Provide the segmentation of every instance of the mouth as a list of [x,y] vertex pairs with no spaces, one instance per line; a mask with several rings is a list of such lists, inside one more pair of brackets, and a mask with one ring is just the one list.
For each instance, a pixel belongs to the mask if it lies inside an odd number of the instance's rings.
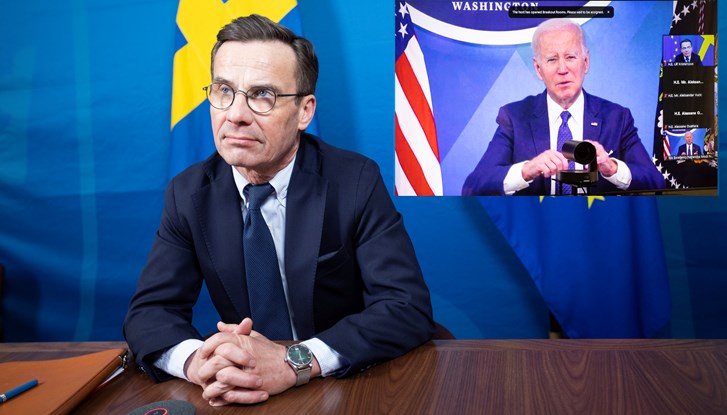
[[223,135],[223,141],[233,145],[251,145],[259,141],[254,138],[249,136],[239,135]]

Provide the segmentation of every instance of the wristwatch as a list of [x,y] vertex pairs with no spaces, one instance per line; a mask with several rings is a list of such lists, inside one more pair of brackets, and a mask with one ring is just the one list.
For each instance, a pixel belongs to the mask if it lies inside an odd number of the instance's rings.
[[303,344],[293,344],[295,345],[288,346],[285,360],[296,373],[297,379],[295,387],[308,383],[311,371],[313,355],[309,348]]

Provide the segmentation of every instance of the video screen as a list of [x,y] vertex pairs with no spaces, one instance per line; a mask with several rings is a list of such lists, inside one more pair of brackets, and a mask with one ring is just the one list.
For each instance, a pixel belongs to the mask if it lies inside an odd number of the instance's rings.
[[[448,1],[412,0],[396,1],[395,120],[395,156],[396,195],[449,195],[718,195],[717,82],[717,0],[697,1]],[[539,24],[536,55],[531,44]]]

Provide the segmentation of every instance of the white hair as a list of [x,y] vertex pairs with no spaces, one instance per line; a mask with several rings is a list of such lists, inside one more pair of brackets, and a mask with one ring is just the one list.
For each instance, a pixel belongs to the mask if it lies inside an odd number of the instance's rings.
[[565,18],[554,18],[542,22],[536,29],[533,35],[531,46],[534,59],[540,59],[540,40],[543,34],[547,32],[557,31],[569,29],[573,29],[578,33],[583,54],[588,54],[588,49],[586,44],[585,35],[580,25],[569,19]]

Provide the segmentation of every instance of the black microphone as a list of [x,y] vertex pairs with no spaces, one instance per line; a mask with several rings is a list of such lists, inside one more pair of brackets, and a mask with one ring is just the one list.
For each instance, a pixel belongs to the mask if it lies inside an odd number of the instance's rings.
[[[571,185],[576,188],[585,188],[587,193],[589,188],[597,183],[598,179],[598,166],[595,146],[589,142],[585,141],[570,140],[563,143],[561,152],[565,158],[580,164],[589,166],[587,170],[563,170],[556,173],[555,180],[562,183]],[[574,189],[573,194],[577,194]]]
[[583,165],[589,165],[596,160],[596,149],[594,145],[589,142],[585,141],[570,140],[563,143],[562,149],[562,153],[566,159],[571,160]]

